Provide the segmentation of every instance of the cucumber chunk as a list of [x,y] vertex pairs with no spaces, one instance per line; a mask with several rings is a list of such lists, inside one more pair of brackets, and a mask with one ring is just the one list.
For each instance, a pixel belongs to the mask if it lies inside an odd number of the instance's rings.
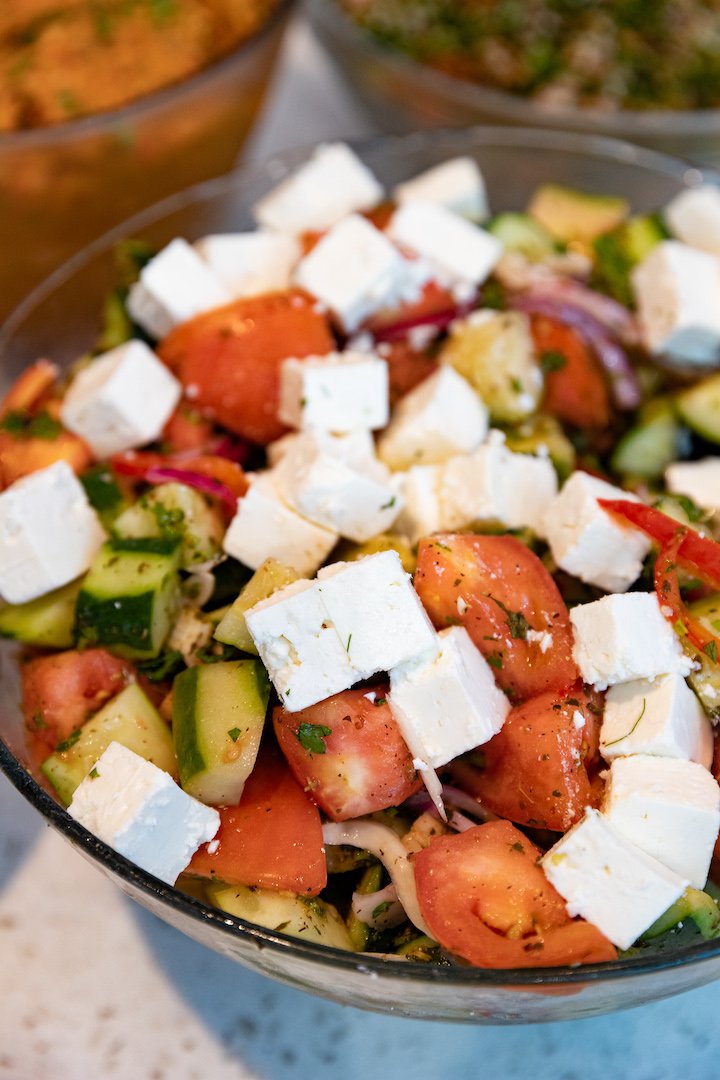
[[295,938],[345,950],[354,951],[354,946],[344,922],[333,906],[319,899],[301,897],[288,892],[233,886],[212,885],[206,888],[210,902],[222,910],[247,921],[266,928]]
[[677,410],[682,420],[693,430],[706,439],[714,443],[720,443],[720,373],[716,373],[679,392],[675,399]]
[[57,648],[70,648],[73,643],[73,631],[77,598],[81,587],[82,579],[77,580],[34,600],[18,605],[6,605],[0,608],[0,636],[11,638],[29,645]]
[[536,454],[544,450],[549,456],[561,480],[566,479],[574,469],[576,460],[575,447],[565,434],[561,425],[554,417],[547,415],[538,415],[513,428],[509,429],[506,434],[507,445],[510,450],[517,453]]
[[648,215],[630,218],[614,229],[597,237],[593,244],[595,259],[595,275],[599,283],[603,286],[619,301],[627,306],[633,304],[634,296],[629,273],[658,243],[667,238],[668,233],[659,215]]
[[168,726],[155,709],[138,685],[132,683],[96,713],[43,763],[41,770],[53,786],[63,804],[68,806],[76,788],[112,741],[118,742],[174,776],[177,772],[172,737]]
[[346,562],[355,561],[370,555],[390,550],[395,550],[400,557],[404,569],[407,573],[414,574],[417,564],[417,559],[412,546],[403,536],[393,533],[382,533],[363,543],[355,543],[351,541],[342,541],[335,552],[334,561],[342,561]]
[[[699,669],[692,671],[687,679],[711,720],[716,721],[720,718],[720,666],[712,661],[708,656],[699,653],[696,658],[701,665]],[[712,634],[720,638],[720,592],[690,605],[687,610]]]
[[668,465],[680,456],[687,433],[679,421],[672,401],[667,398],[651,400],[640,412],[637,423],[619,441],[611,457],[611,468],[620,475],[656,479],[660,477]]
[[705,941],[720,937],[720,910],[716,901],[706,892],[694,888],[688,887],[679,899],[646,930],[640,939],[641,942],[649,941],[667,932],[688,919],[693,920]]
[[180,594],[178,568],[180,560],[180,541],[167,539],[116,539],[103,543],[84,581],[77,600],[75,635],[79,645],[102,645],[119,655],[131,658],[147,658],[157,656],[169,632],[172,617],[177,607]]
[[114,522],[113,531],[115,536],[124,538],[158,537],[181,540],[181,565],[184,569],[209,561],[220,553],[224,529],[223,522],[218,510],[207,502],[201,493],[184,484],[172,482],[157,486],[124,511]]
[[558,240],[564,242],[591,242],[599,235],[615,227],[627,216],[629,208],[628,201],[621,197],[588,193],[554,184],[546,184],[537,189],[528,208],[528,214]]
[[497,215],[485,228],[499,240],[506,250],[520,253],[532,262],[541,261],[557,251],[557,244],[553,236],[537,221],[526,213],[505,212]]
[[262,600],[266,599],[282,588],[300,579],[300,575],[294,569],[274,559],[267,559],[257,570],[243,588],[237,598],[220,620],[214,632],[215,639],[225,644],[231,645],[244,652],[257,655],[257,650],[246,624],[245,613]]
[[222,662],[192,667],[175,678],[173,689],[173,732],[181,785],[188,793],[201,801],[214,806],[237,805],[245,784],[255,764],[269,700],[269,683],[263,666],[257,659]]

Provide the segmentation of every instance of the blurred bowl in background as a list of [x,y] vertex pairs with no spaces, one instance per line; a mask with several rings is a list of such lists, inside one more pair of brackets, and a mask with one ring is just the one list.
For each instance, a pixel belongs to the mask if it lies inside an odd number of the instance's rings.
[[142,208],[195,183],[227,172],[234,164],[263,101],[294,0],[281,0],[260,28],[226,56],[191,77],[140,98],[121,108],[48,126],[0,134],[0,322],[33,286],[73,253],[94,238]]
[[343,77],[358,96],[377,128],[386,132],[445,127],[461,127],[479,123],[543,127],[620,138],[706,166],[720,167],[720,109],[684,110],[602,110],[589,107],[557,107],[449,75],[412,60],[400,52],[381,45],[342,10],[337,0],[305,0],[305,11],[316,34]]

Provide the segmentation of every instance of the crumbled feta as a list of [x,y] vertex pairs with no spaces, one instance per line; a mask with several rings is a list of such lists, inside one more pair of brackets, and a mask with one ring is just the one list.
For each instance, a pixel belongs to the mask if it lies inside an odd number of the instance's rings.
[[364,164],[345,143],[319,145],[310,159],[261,199],[254,207],[256,220],[266,228],[281,232],[296,233],[330,228],[351,212],[369,210],[381,201],[384,194],[382,186]]
[[539,645],[541,654],[547,653],[552,646],[554,641],[553,636],[549,631],[538,631],[531,628],[526,631],[525,637],[527,641],[533,642]]
[[130,340],[96,358],[73,378],[63,400],[60,413],[63,424],[86,441],[96,458],[101,459],[126,450],[139,447],[158,438],[182,395],[181,385],[147,345],[139,340]]
[[[317,429],[313,433],[313,437],[324,451],[358,470],[372,470],[372,463],[376,461],[374,440],[369,430],[359,429],[339,435]],[[303,432],[290,432],[266,446],[266,455],[268,464],[272,469],[286,453],[303,442]]]
[[720,457],[711,457],[696,461],[686,462],[675,462],[668,466],[665,473],[666,488],[672,493],[688,496],[700,509],[711,511],[720,510]]
[[154,338],[160,339],[167,335],[173,327],[197,315],[230,302],[232,295],[213,274],[207,265],[184,239],[176,238],[143,267],[138,281],[129,288],[127,307],[132,319]]
[[436,465],[415,465],[405,472],[393,474],[394,486],[401,496],[404,504],[393,526],[394,530],[407,537],[413,545],[421,539],[444,528],[440,495],[440,486],[443,473],[441,467]]
[[212,840],[219,828],[220,818],[217,811],[186,794],[165,771],[116,742],[112,742],[97,761],[90,775],[79,784],[67,812],[102,841],[147,872],[171,885],[188,865],[195,851],[204,843]]
[[606,596],[598,600],[571,608],[570,615],[574,636],[573,656],[584,681],[601,691],[612,685],[640,679],[653,679],[672,672],[687,676],[694,664],[685,654],[678,639],[667,620],[662,615],[656,594],[637,592]]
[[19,604],[35,599],[68,583],[88,570],[97,551],[105,538],[105,534],[80,482],[66,461],[60,461],[18,480],[0,494],[0,594],[8,603]]
[[680,675],[676,673],[658,677],[654,681],[638,680],[614,686],[607,693],[600,736],[600,751],[606,760],[635,754],[654,755],[691,760],[709,768],[713,758],[713,737],[711,724],[698,699]]
[[346,352],[302,359],[291,358],[284,361],[281,368],[280,399],[278,414],[280,420],[292,427],[300,429],[319,429],[338,434],[360,429],[371,430],[385,427],[389,418],[389,386],[387,361],[365,353]]
[[477,287],[488,277],[502,254],[502,244],[495,237],[439,204],[428,201],[412,200],[395,211],[387,229],[388,235],[403,248],[418,255],[431,265],[439,281],[444,284]]
[[714,846],[720,826],[720,788],[710,772],[703,766],[691,761],[637,754],[614,760],[609,771],[602,813],[617,830],[631,842],[680,876],[688,879],[693,888],[703,889],[706,881]]
[[238,298],[288,289],[291,272],[301,255],[300,245],[294,237],[286,234],[258,231],[253,232],[211,235],[195,242],[194,249],[207,265],[214,277],[223,284],[233,298]]
[[412,179],[396,186],[393,191],[393,200],[399,206],[418,200],[438,203],[454,213],[475,221],[483,221],[489,216],[487,196],[483,177],[477,164],[471,157],[458,157],[446,161],[425,171]]
[[720,189],[712,183],[682,191],[666,206],[664,213],[665,221],[676,238],[686,244],[720,257]]

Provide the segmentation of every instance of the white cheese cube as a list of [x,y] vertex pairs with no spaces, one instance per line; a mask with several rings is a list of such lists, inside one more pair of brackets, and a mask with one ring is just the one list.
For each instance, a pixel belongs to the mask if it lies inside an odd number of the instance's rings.
[[600,750],[606,761],[635,754],[652,755],[690,760],[709,768],[713,758],[713,737],[711,724],[697,697],[679,674],[668,674],[652,681],[638,680],[614,686],[607,692],[600,736]]
[[378,440],[378,455],[390,468],[398,470],[406,469],[413,465],[442,463],[455,455],[474,451],[485,439],[488,429],[488,411],[471,385],[449,365],[442,365],[436,372],[403,397],[395,409],[389,425]]
[[95,512],[89,504],[84,488],[66,462],[60,461],[18,480],[0,494],[0,594],[9,604],[18,604],[35,599],[68,583],[89,569],[91,563],[105,536]]
[[98,460],[140,446],[159,437],[182,394],[181,385],[147,345],[139,340],[131,340],[98,357],[78,373],[72,381],[62,403],[61,418],[64,425],[85,440]]
[[688,496],[700,509],[711,511],[720,510],[720,457],[712,457],[690,462],[676,462],[668,466],[665,472],[665,485],[671,493]]
[[319,145],[310,159],[259,201],[254,208],[255,217],[262,226],[279,232],[300,233],[307,231],[327,229],[352,212],[371,209],[382,200],[384,192],[379,182],[348,146],[342,143]]
[[459,157],[444,162],[427,170],[410,180],[396,186],[393,191],[393,199],[397,205],[402,206],[409,202],[418,200],[438,203],[454,213],[475,221],[484,221],[489,214],[485,185],[480,169],[475,161],[468,157]]
[[412,544],[417,543],[421,538],[443,530],[444,526],[441,498],[441,482],[443,474],[443,467],[435,465],[417,465],[402,473],[395,474],[393,479],[404,504],[402,509],[393,526],[394,530],[408,537]]
[[430,263],[441,283],[452,285],[458,284],[473,287],[480,285],[488,277],[502,254],[502,244],[495,237],[437,203],[413,200],[400,207],[393,215],[387,230],[392,239],[403,248],[415,253]]
[[188,865],[195,851],[203,844],[212,840],[219,828],[220,818],[217,811],[186,794],[165,771],[118,743],[112,742],[98,760],[90,774],[78,785],[67,812],[102,841],[147,872],[171,885]]
[[629,841],[699,889],[704,888],[720,824],[720,787],[710,772],[703,766],[694,762],[638,754],[613,760],[609,773],[602,810],[607,820]]
[[677,636],[662,613],[655,593],[635,593],[609,595],[593,602],[571,608],[570,617],[574,633],[573,656],[584,681],[601,691],[612,685],[640,679],[653,679],[661,675],[675,673],[685,676],[692,670],[693,662],[683,651]]
[[301,516],[285,503],[277,489],[271,474],[254,474],[247,494],[238,501],[238,509],[224,537],[223,548],[230,555],[255,571],[267,558],[273,558],[284,564],[292,566],[300,574],[314,574],[333,548],[338,538],[337,533],[315,524]]
[[720,356],[720,261],[714,256],[676,241],[664,241],[655,247],[633,271],[631,276],[644,344],[652,353],[665,355],[683,362],[701,365],[715,363]]
[[371,430],[384,427],[389,421],[389,383],[387,362],[376,356],[353,352],[346,352],[302,359],[291,358],[284,361],[281,368],[280,401],[278,412],[280,420],[292,427],[302,429],[315,428],[335,433],[344,433],[359,429]]
[[361,543],[390,528],[402,506],[402,499],[393,488],[387,470],[377,461],[368,462],[361,468],[356,468],[324,449],[323,440],[317,438],[315,432],[307,431],[280,460],[272,472],[282,497],[302,516],[347,538]]
[[297,266],[294,276],[295,282],[327,306],[344,329],[349,332],[355,331],[366,318],[384,306],[391,306],[404,296],[409,286],[408,263],[383,233],[365,219],[357,215],[351,215],[335,225]]
[[548,879],[564,899],[571,917],[580,916],[594,925],[618,948],[627,949],[680,897],[689,882],[643,852],[616,830],[609,821],[596,810],[588,809],[584,818],[567,832],[542,858],[541,864]]
[[284,290],[289,287],[291,271],[301,256],[300,245],[294,237],[280,233],[272,233],[259,230],[255,232],[211,235],[194,243],[194,248],[217,280],[221,282],[234,299],[268,292]]
[[445,464],[441,486],[442,515],[445,529],[463,528],[476,521],[496,521],[511,529],[528,527],[539,536],[544,536],[545,513],[549,503],[557,493],[557,476],[549,459],[511,452],[504,443],[504,434],[492,430],[489,439],[471,455],[459,455]]
[[388,700],[403,737],[414,756],[433,768],[438,768],[460,755],[486,742],[501,729],[510,709],[509,700],[496,685],[492,670],[463,627],[452,627],[439,633],[440,653],[436,656],[412,660],[392,669],[390,673],[391,689]]
[[[312,437],[321,446],[324,451],[360,471],[373,471],[373,463],[376,463],[374,438],[369,430],[357,429],[343,434],[336,434],[319,430],[314,431]],[[302,445],[305,440],[303,432],[290,432],[266,446],[267,465],[274,467],[291,449]]]
[[680,192],[664,209],[665,220],[670,230],[677,239],[691,246],[720,256],[720,190],[714,185],[704,185]]
[[154,338],[160,339],[167,335],[173,327],[197,315],[227,303],[232,299],[231,294],[213,274],[207,265],[184,239],[176,238],[142,268],[138,281],[131,286],[127,300],[127,307],[132,319]]
[[366,678],[379,671],[386,671],[422,653],[436,654],[438,650],[437,636],[412,585],[410,577],[404,570],[397,551],[385,551],[348,563],[336,563],[319,571],[317,583],[323,602],[357,672],[357,679]]
[[560,568],[583,581],[611,592],[624,592],[640,575],[644,558],[650,549],[651,542],[644,534],[629,526],[625,527],[598,505],[598,498],[639,501],[636,497],[596,477],[577,471],[572,474],[560,492],[549,505],[545,517],[545,532],[553,557]]
[[276,592],[268,599],[257,604],[246,613],[247,626],[272,682],[284,705],[291,711],[298,711],[352,686],[358,676],[315,582],[298,581]]

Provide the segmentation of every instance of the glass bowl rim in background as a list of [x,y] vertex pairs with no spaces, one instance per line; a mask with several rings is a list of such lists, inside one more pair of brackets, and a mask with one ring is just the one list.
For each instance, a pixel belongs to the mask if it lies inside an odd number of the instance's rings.
[[[317,966],[319,984],[323,971],[342,970],[381,979],[385,976],[431,986],[517,988],[568,987],[660,972],[720,958],[720,940],[692,944],[673,952],[621,959],[610,963],[554,968],[488,969],[406,962],[365,953],[352,953],[292,938],[234,917],[164,883],[132,864],[77,823],[35,780],[0,736],[0,769],[44,818],[105,871],[130,884],[142,896],[231,938],[249,938],[261,949],[294,954]],[[697,185],[704,178],[720,184],[720,175],[692,167],[682,160],[614,139],[549,130],[486,126],[376,137],[350,143],[362,157],[369,153],[410,154],[432,147],[433,154],[447,146],[447,157],[461,152],[462,147],[561,152],[595,160],[644,168],[681,187]],[[273,183],[306,159],[312,148],[299,148],[276,155],[263,163],[242,166],[224,177],[206,181],[169,197],[131,217],[74,255],[24,299],[0,329],[0,362],[9,354],[13,336],[35,309],[97,257],[109,256],[115,241],[161,223],[174,214],[239,194],[250,181]],[[392,1007],[377,1000],[378,1011],[392,1011]],[[332,996],[331,990],[318,986],[318,990]]]

